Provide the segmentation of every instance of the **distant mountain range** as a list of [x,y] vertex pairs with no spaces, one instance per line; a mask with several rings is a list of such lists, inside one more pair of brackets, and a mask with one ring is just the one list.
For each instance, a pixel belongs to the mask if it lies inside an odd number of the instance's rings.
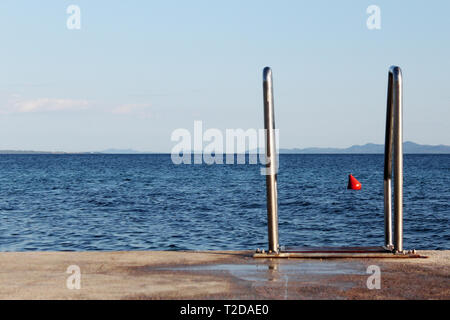
[[142,152],[131,149],[108,149],[97,153],[108,154],[135,154],[150,153],[148,152]]
[[153,152],[142,152],[131,149],[108,149],[103,151],[85,152],[70,152],[54,151],[56,152],[48,151],[42,151],[22,150],[0,150],[0,154],[150,154]]
[[[290,149],[280,148],[279,152],[282,154],[384,154],[384,144],[377,144],[369,143],[364,145],[356,145],[346,148],[320,148],[316,147],[300,149],[296,148]],[[142,152],[131,149],[108,149],[103,151],[93,152],[57,152],[37,151],[15,150],[0,150],[0,154],[154,154],[151,152]],[[444,145],[422,145],[409,141],[403,143],[403,150],[405,154],[450,154],[450,146]]]
[[[286,154],[383,154],[385,148],[384,144],[377,144],[369,143],[364,145],[354,145],[350,147],[346,148],[310,148],[300,149],[296,148],[292,149],[280,149],[279,153]],[[450,154],[450,146],[444,145],[422,145],[412,142],[407,141],[403,145],[403,152],[406,154]]]

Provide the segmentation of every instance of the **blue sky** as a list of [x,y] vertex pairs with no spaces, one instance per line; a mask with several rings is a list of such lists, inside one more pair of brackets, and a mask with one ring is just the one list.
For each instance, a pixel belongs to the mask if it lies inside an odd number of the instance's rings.
[[[280,131],[280,143],[282,148],[321,146],[343,147],[370,142],[384,143],[387,73],[389,66],[395,64],[402,67],[404,75],[404,139],[427,144],[450,144],[450,35],[450,1],[233,1],[105,1],[99,0],[45,1],[1,0],[0,5],[0,25],[2,44],[0,52],[0,149],[30,149],[37,150],[90,151],[112,148],[130,148],[146,151],[169,152],[175,143],[170,140],[171,133],[178,128],[193,129],[194,120],[202,120],[204,128],[259,128],[263,125],[261,76],[263,67],[270,65],[274,73],[276,124]],[[81,8],[81,30],[70,30],[66,28],[67,8],[72,3]],[[369,30],[366,26],[368,5],[378,5],[381,10],[381,30]]]

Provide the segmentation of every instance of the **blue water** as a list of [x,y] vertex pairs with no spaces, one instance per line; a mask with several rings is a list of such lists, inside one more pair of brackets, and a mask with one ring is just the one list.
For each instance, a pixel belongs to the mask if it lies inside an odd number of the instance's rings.
[[[44,250],[59,251],[114,250],[253,249],[267,247],[265,188],[265,177],[260,175],[260,165],[173,165],[169,155],[0,155],[0,251],[23,251]],[[281,155],[279,177],[279,216],[280,244],[285,245],[333,246],[350,245],[383,245],[383,155]],[[405,249],[450,249],[450,155],[405,155],[404,169]],[[348,173],[353,173],[363,186],[363,191],[348,191],[346,189]]]

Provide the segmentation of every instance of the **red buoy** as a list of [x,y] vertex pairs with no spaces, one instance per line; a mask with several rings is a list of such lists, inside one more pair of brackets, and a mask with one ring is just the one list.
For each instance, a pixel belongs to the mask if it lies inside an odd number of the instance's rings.
[[346,189],[353,190],[361,190],[362,186],[360,182],[354,177],[350,173],[349,177],[348,188]]

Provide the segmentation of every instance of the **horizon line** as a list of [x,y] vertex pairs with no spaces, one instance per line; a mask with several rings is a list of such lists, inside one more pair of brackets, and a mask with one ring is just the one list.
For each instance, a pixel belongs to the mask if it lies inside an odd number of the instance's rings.
[[[352,145],[349,147],[310,147],[302,148],[298,147],[288,148],[284,147],[278,148],[279,153],[288,154],[290,153],[295,154],[303,153],[304,154],[377,154],[383,153],[383,150],[362,150],[354,152],[350,149],[370,147],[384,148],[384,144],[369,143],[361,145]],[[100,151],[49,151],[37,150],[15,149],[6,149],[0,150],[0,154],[170,154],[173,152],[161,151],[143,151],[131,149],[110,148]],[[436,145],[420,144],[410,141],[406,141],[402,144],[411,144],[419,148],[449,148],[442,153],[450,153],[450,145],[440,144]],[[220,154],[224,155],[231,154],[264,154],[264,148],[258,149],[259,148],[238,152],[215,152],[214,154]],[[184,152],[187,154],[205,154],[204,150],[191,150]],[[415,153],[431,153],[438,154],[439,152],[434,151],[428,152],[424,150]],[[410,152],[406,151],[405,153],[413,154],[416,152]]]

